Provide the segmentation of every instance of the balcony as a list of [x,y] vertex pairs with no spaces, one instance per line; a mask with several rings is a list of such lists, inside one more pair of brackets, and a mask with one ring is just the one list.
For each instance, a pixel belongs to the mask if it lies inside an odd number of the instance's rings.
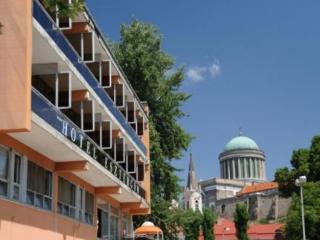
[[[91,65],[87,66],[84,62],[80,61],[80,56],[61,31],[57,28],[56,24],[49,15],[38,0],[33,0],[33,15],[35,20],[50,37],[65,56],[68,62],[70,62],[76,70],[82,77],[88,86],[92,89],[96,96],[114,117],[119,125],[140,150],[144,154],[146,154],[146,148],[133,127],[133,124],[129,123],[123,114],[123,113],[118,107],[123,106],[124,99],[119,97],[119,95],[115,95],[113,101],[109,96],[103,86],[109,86],[111,82],[110,79],[110,72],[108,73],[110,66],[110,64],[106,62],[101,62],[100,65]],[[98,66],[101,72],[101,69],[107,69],[105,74],[100,76],[97,74],[98,70]],[[117,85],[117,89],[116,93],[123,91],[123,90],[121,85]],[[98,77],[100,81],[96,81]],[[85,58],[85,55],[81,57]]]
[[[124,191],[120,194],[116,193],[112,196],[120,202],[137,202],[139,196],[145,200],[145,191],[133,177],[115,161],[83,131],[37,90],[32,88],[32,102],[33,122],[32,131],[24,133],[12,133],[11,136],[35,149],[44,155],[49,157],[56,162],[88,161],[90,166],[88,171],[75,171],[74,174],[80,177],[95,187],[113,187],[120,186]],[[44,123],[48,125],[46,127]]]

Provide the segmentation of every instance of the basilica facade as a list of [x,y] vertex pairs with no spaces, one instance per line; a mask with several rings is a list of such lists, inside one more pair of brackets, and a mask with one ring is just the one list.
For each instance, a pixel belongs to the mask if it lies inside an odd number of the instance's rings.
[[[280,198],[277,183],[268,181],[266,177],[266,161],[264,151],[260,149],[256,142],[252,139],[246,136],[240,134],[233,138],[225,145],[224,149],[219,155],[220,177],[215,177],[208,179],[197,181],[194,164],[192,157],[190,158],[188,180],[184,192],[184,208],[201,209],[202,207],[210,208],[220,217],[232,219],[235,209],[236,203],[243,203],[247,205],[249,213],[250,220],[263,220],[261,219],[273,220],[277,219],[287,214],[290,199]],[[202,201],[201,208],[199,208],[200,204],[198,204],[199,198]]]

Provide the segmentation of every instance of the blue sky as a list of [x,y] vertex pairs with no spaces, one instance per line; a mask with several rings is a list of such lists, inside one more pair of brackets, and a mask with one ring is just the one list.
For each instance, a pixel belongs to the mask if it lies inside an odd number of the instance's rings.
[[[238,128],[242,126],[244,134],[254,139],[266,154],[267,176],[271,180],[277,167],[289,166],[292,149],[309,146],[312,136],[319,134],[320,114],[319,102],[320,82],[320,1],[276,0],[263,1],[251,0],[200,0],[165,0],[159,1],[141,0],[137,1],[123,0],[113,1],[87,0],[88,5],[105,34],[113,40],[118,40],[120,24],[129,24],[133,17],[151,23],[158,27],[163,35],[163,49],[176,58],[177,66],[185,65],[186,71],[186,81],[182,89],[194,95],[184,106],[185,112],[190,116],[181,120],[181,124],[196,137],[191,147],[199,180],[219,175],[218,156],[228,141],[238,133]],[[174,164],[181,169],[187,169],[189,152],[185,157]],[[186,178],[186,170],[179,173],[182,178]]]

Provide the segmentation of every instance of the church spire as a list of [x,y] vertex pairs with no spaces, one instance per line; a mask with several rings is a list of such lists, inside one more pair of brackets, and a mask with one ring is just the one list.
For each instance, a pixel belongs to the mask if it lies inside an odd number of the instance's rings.
[[189,168],[187,183],[187,188],[191,190],[197,190],[199,188],[198,181],[196,177],[196,174],[193,160],[192,153],[190,153]]

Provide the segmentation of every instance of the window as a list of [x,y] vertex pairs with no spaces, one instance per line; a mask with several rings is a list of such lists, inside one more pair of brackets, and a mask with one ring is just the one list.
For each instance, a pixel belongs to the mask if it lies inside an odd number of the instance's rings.
[[116,208],[111,206],[110,209],[110,234],[113,240],[114,239],[119,239],[119,210]]
[[109,236],[109,213],[106,211],[99,208],[98,211],[98,226],[97,237],[103,239]]
[[94,198],[93,194],[90,193],[86,191],[85,194],[85,222],[91,224],[93,224],[94,205]]
[[68,181],[61,177],[59,177],[58,200],[58,212],[64,215],[69,217],[76,218],[76,186]]
[[13,189],[12,198],[16,200],[19,200],[20,198],[20,192],[21,186],[20,188],[21,180],[21,175],[22,167],[21,169],[22,160],[20,155],[14,154],[14,167],[13,172],[14,170],[13,177]]
[[197,200],[195,200],[195,210],[199,210],[199,201]]
[[31,161],[28,161],[28,166],[27,189],[27,203],[36,207],[42,208],[47,210],[51,210],[52,208],[52,173],[37,165]]
[[117,216],[111,216],[110,219],[110,234],[112,237],[112,239],[119,239],[119,220]]
[[0,196],[7,196],[8,192],[8,168],[9,160],[8,162],[9,156],[9,154],[7,150],[2,148],[0,148]]

